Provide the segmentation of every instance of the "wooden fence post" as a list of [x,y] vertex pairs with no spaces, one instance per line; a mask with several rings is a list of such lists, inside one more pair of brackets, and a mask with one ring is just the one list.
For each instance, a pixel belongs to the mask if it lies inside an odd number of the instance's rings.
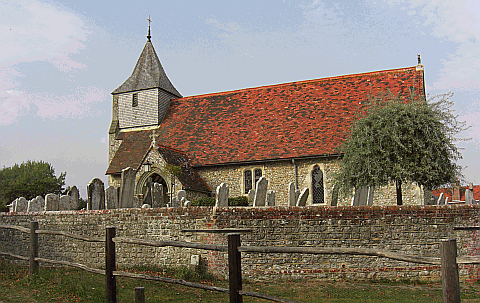
[[30,244],[29,251],[30,249],[29,258],[29,275],[32,275],[38,272],[38,262],[34,259],[38,257],[38,234],[36,234],[36,230],[38,230],[38,222],[36,221],[31,221],[30,224]]
[[143,287],[135,287],[135,303],[145,303],[145,294],[144,292],[145,288]]
[[458,266],[456,260],[457,256],[457,252],[456,239],[446,239],[440,241],[441,268],[442,283],[443,293],[443,303],[460,303],[460,291],[458,270]]
[[242,303],[243,301],[242,295],[239,294],[239,291],[242,290],[242,283],[241,260],[241,253],[237,250],[240,245],[240,234],[228,234],[228,253],[229,275],[229,291],[230,303]]
[[115,244],[113,239],[116,235],[116,227],[107,227],[106,230],[105,251],[106,259],[105,267],[106,281],[106,303],[117,303],[116,296],[116,282],[115,277],[112,272],[116,270],[115,249]]

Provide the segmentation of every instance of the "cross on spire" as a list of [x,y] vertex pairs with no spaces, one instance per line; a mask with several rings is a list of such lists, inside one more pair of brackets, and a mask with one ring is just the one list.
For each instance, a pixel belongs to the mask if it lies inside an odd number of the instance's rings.
[[147,19],[149,23],[148,33],[147,38],[149,42],[151,38],[150,29],[150,25],[152,21],[150,17],[150,15],[149,15],[148,19]]
[[156,134],[156,130],[154,129],[153,128],[152,133],[149,137],[152,139],[151,145],[152,147],[156,147],[157,145],[156,139],[159,135]]

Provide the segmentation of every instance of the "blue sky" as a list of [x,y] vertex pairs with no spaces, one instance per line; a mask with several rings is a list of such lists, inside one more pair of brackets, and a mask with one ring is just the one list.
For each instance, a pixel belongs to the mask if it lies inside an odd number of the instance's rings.
[[104,174],[107,166],[107,133],[111,118],[111,92],[128,78],[146,41],[149,14],[152,19],[152,41],[167,74],[176,88],[185,96],[339,75],[413,66],[417,63],[417,53],[421,54],[424,66],[427,93],[431,95],[453,91],[456,113],[472,127],[460,136],[473,139],[458,144],[462,149],[465,180],[480,184],[480,118],[480,60],[478,56],[480,39],[480,3],[476,1],[435,0],[345,1],[149,1],[123,3],[115,1],[49,1],[25,0],[0,3],[0,124],[0,167],[31,160],[43,160],[52,163],[58,173],[67,171],[67,185],[77,185],[85,198],[85,187],[92,178],[99,177],[106,181]]

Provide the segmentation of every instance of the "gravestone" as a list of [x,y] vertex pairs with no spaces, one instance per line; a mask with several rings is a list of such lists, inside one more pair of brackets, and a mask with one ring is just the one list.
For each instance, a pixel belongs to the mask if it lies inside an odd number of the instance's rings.
[[72,197],[68,195],[61,195],[59,201],[59,210],[61,211],[72,210],[73,205],[72,204]]
[[153,200],[152,207],[155,208],[164,207],[165,205],[163,190],[163,186],[160,184],[155,182],[153,185],[153,193],[152,191]]
[[38,202],[41,208],[40,212],[41,211],[43,211],[45,206],[45,199],[41,196],[37,196],[36,199]]
[[298,200],[297,205],[298,207],[302,207],[307,205],[306,204],[309,194],[309,190],[308,188],[304,188],[301,193]]
[[184,204],[186,200],[186,191],[184,190],[179,190],[177,193],[177,201],[179,201],[179,207],[183,207]]
[[59,209],[59,196],[55,194],[49,193],[51,194],[47,194],[45,198],[45,211],[58,211]]
[[179,202],[177,198],[178,197],[172,197],[172,201],[170,203],[169,207],[179,207]]
[[15,200],[11,202],[11,203],[7,205],[9,208],[9,212],[13,212],[15,211],[17,199],[15,199]]
[[288,195],[289,206],[296,206],[297,198],[296,194],[295,183],[294,182],[290,182],[289,184]]
[[215,207],[228,207],[229,188],[227,184],[223,183],[222,183],[217,187],[216,192],[216,200]]
[[118,189],[113,186],[109,186],[105,191],[105,201],[106,209],[117,209],[118,207]]
[[275,206],[275,191],[273,190],[268,190],[267,192],[266,201],[266,205],[271,207]]
[[44,202],[42,206],[42,203],[43,198],[39,197],[42,199],[41,200],[37,198],[40,198],[38,197],[28,201],[27,212],[40,212],[44,210]]
[[364,187],[359,190],[355,190],[355,194],[353,207],[354,206],[366,206],[368,203],[370,191],[370,188],[368,187]]
[[257,182],[256,185],[256,191],[253,205],[254,207],[265,206],[267,193],[268,181],[265,177],[262,176]]
[[74,186],[68,191],[67,195],[68,195],[72,198],[71,205],[72,209],[70,210],[76,210],[78,209],[80,197],[78,188],[75,186]]
[[135,178],[136,172],[133,168],[129,167],[122,170],[121,177],[121,183],[119,200],[120,208],[130,208],[135,207],[133,199],[134,198],[135,182]]
[[141,208],[141,202],[139,198],[135,196],[132,199],[133,204],[133,208]]
[[465,203],[468,204],[474,204],[475,201],[473,193],[473,183],[470,183],[467,187],[465,191]]
[[296,189],[295,192],[295,201],[298,201],[299,198],[301,193],[299,189]]
[[374,192],[374,188],[375,187],[372,186],[368,187],[368,191],[367,204],[368,206],[372,206],[373,204]]
[[438,205],[445,205],[445,197],[444,193],[441,193],[438,199],[437,204]]
[[92,210],[100,210],[105,209],[105,195],[104,182],[97,178],[93,178],[87,186],[87,202],[90,207],[87,209]]
[[253,204],[254,199],[255,195],[255,191],[254,189],[250,189],[248,193],[248,198],[249,206],[252,206]]
[[28,202],[25,197],[21,197],[17,199],[16,207],[15,208],[15,212],[27,212]]
[[424,200],[423,198],[424,205],[434,205],[435,201],[433,198],[432,191],[425,189],[424,192]]
[[448,205],[449,201],[449,197],[445,197],[445,204]]
[[184,205],[184,207],[191,207],[191,201],[186,201]]
[[152,208],[151,205],[147,204],[144,204],[140,207],[143,208]]

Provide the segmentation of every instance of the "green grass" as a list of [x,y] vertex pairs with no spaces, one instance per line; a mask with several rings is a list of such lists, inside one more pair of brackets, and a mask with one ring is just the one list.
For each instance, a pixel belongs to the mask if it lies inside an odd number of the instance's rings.
[[[304,279],[280,280],[272,282],[260,282],[244,281],[243,289],[296,300],[302,302],[438,302],[442,302],[442,294],[441,285],[418,283],[410,281],[378,283],[338,282],[322,282]],[[31,277],[27,274],[27,268],[11,264],[0,259],[0,300],[7,303],[30,302],[105,302],[105,276],[69,268],[41,268],[38,274]],[[145,287],[146,302],[228,302],[228,295],[166,283],[127,278],[117,277],[118,302],[134,302],[134,287]],[[192,269],[184,268],[162,268],[147,266],[124,269],[133,272],[179,278],[200,283],[228,288],[227,281],[217,279],[201,268]],[[462,286],[462,303],[480,302],[480,284],[467,284]],[[244,302],[269,302],[262,300],[248,297],[244,297]]]

